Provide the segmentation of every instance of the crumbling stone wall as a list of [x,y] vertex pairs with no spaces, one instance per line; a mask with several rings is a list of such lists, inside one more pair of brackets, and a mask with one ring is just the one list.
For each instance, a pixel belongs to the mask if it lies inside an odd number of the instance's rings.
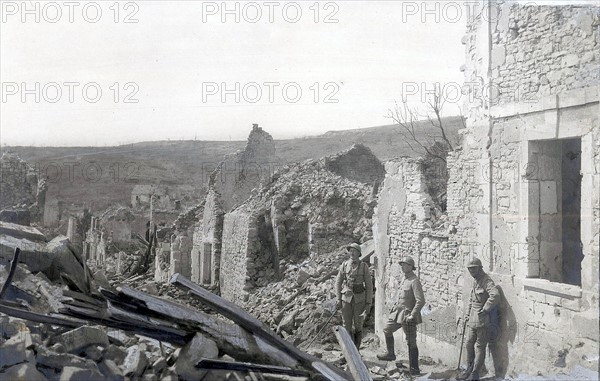
[[0,158],[0,218],[4,221],[27,225],[32,221],[40,222],[44,219],[46,195],[48,189],[48,185],[46,179],[38,178],[37,171],[17,155],[6,151]]
[[425,313],[432,310],[452,307],[453,311],[460,294],[458,283],[461,274],[455,270],[456,247],[449,243],[448,232],[449,226],[446,219],[437,208],[428,192],[422,159],[402,158],[389,161],[385,164],[386,177],[383,183],[375,213],[373,230],[377,262],[376,271],[376,286],[384,292],[376,294],[376,319],[378,329],[386,318],[387,309],[397,300],[403,276],[399,262],[402,256],[408,255],[413,257],[417,266],[417,273],[426,291],[426,300]]
[[349,149],[334,155],[326,157],[321,160],[322,165],[328,170],[341,176],[357,182],[368,184],[373,184],[374,182],[381,181],[385,175],[385,171],[382,164],[373,154],[368,147],[361,144],[356,144]]
[[198,284],[202,284],[201,271],[201,262],[202,258],[201,253],[201,248],[203,244],[203,228],[202,221],[201,218],[193,228],[192,239],[192,248],[190,253],[191,273],[191,280]]
[[202,226],[203,230],[202,235],[202,243],[199,249],[201,256],[201,267],[200,272],[203,278],[202,284],[219,285],[223,229],[223,222],[224,214],[220,196],[214,189],[210,188],[205,200],[205,205],[203,213]]
[[248,258],[253,245],[258,243],[257,229],[253,224],[255,221],[251,211],[244,207],[241,207],[225,215],[223,227],[222,264],[220,271],[221,286],[220,289],[223,297],[235,303],[242,303],[245,295],[250,286],[248,285],[247,272]]
[[[455,242],[458,249],[456,267],[464,269],[465,260],[473,256],[481,257],[485,268],[505,293],[507,310],[513,319],[505,334],[512,337],[508,345],[509,370],[532,373],[555,366],[571,367],[577,364],[596,370],[597,360],[585,360],[589,354],[598,352],[598,261],[600,226],[599,144],[598,47],[598,7],[582,6],[524,6],[502,3],[500,19],[474,17],[467,27],[465,77],[467,82],[478,81],[492,91],[488,94],[469,93],[475,101],[464,104],[467,121],[462,148],[449,159],[448,216],[451,226],[450,243]],[[578,228],[581,251],[580,285],[569,279],[577,274],[564,274],[564,245],[572,245],[574,237],[565,238],[565,231],[572,235]],[[466,305],[470,278],[463,269],[466,279],[461,306]],[[581,204],[575,207],[563,195],[566,191]],[[577,215],[568,221],[563,214],[568,211]],[[568,258],[578,255],[569,250]],[[576,262],[566,264],[572,270]],[[493,32],[488,40],[488,26]],[[572,176],[578,169],[582,176]]]
[[272,136],[261,128],[254,124],[245,149],[228,156],[220,163],[210,177],[208,187],[218,193],[223,210],[228,212],[246,201],[250,196],[252,190],[259,187],[262,181],[269,178],[278,166],[279,160],[275,155],[275,147]]
[[192,274],[194,281],[202,284],[216,286],[221,284],[220,279],[221,250],[222,246],[224,214],[239,206],[251,196],[253,190],[259,187],[262,182],[271,176],[272,172],[278,161],[275,155],[275,146],[271,135],[255,124],[249,136],[245,149],[228,156],[221,162],[211,174],[208,183],[208,190],[205,200],[205,207],[201,221],[197,224],[195,232],[189,232],[193,238],[192,249],[194,254],[189,253],[194,258]]
[[[289,264],[298,263],[310,255],[315,256],[326,255],[351,242],[364,242],[371,239],[371,219],[373,212],[371,185],[341,176],[328,170],[325,164],[327,160],[312,160],[285,167],[275,174],[270,183],[266,183],[257,195],[250,198],[245,204],[225,215],[223,226],[223,242],[221,258],[221,292],[224,297],[242,299],[249,291],[280,279],[280,269]],[[363,156],[367,147],[354,147],[344,152],[351,156],[358,152]],[[378,160],[371,154],[368,163]],[[344,154],[334,156],[339,159]]]
[[187,278],[190,278],[191,274],[191,262],[192,238],[186,230],[178,234],[174,234],[171,238],[170,253],[170,266],[169,271],[170,275],[177,273],[181,274]]
[[28,207],[36,201],[36,196],[38,181],[37,175],[33,167],[29,165],[17,155],[7,152],[0,157],[2,193],[0,191],[0,209],[19,207]]

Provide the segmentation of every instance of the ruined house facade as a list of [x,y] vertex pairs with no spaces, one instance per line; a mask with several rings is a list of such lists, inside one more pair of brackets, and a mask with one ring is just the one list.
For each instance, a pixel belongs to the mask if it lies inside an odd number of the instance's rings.
[[197,283],[216,287],[220,285],[219,281],[223,232],[223,226],[225,214],[230,212],[249,198],[254,190],[260,187],[261,183],[271,176],[279,161],[275,155],[275,147],[272,136],[254,123],[246,145],[245,149],[227,156],[210,175],[207,194],[205,200],[202,218],[196,225],[192,234],[191,269],[191,280]]
[[380,332],[386,307],[392,301],[400,279],[399,256],[406,253],[415,256],[426,295],[425,322],[420,328],[420,337],[430,356],[449,363],[455,361],[460,341],[456,327],[468,302],[471,280],[465,266],[473,256],[480,258],[486,270],[501,288],[506,300],[503,310],[505,324],[500,342],[506,347],[496,361],[505,363],[509,371],[533,373],[578,364],[595,370],[598,366],[598,264],[600,232],[600,139],[598,6],[525,6],[499,2],[499,17],[482,14],[479,8],[470,17],[464,41],[466,48],[465,80],[467,90],[464,114],[467,119],[462,145],[449,159],[448,205],[446,216],[432,214],[419,163],[406,160],[389,163],[374,222],[374,237],[377,244],[377,288],[387,291],[376,296],[376,328]]
[[384,167],[368,148],[362,145],[355,145],[346,151],[317,160],[309,160],[304,163],[289,165],[276,172],[270,182],[262,187],[259,194],[252,197],[244,204],[224,215],[220,270],[220,290],[223,297],[243,305],[252,290],[280,279],[280,269],[291,263],[298,263],[310,256],[327,255],[342,246],[354,242],[365,242],[371,239],[371,220],[375,200],[372,195],[373,184],[381,182],[384,176]]
[[27,225],[32,221],[46,221],[45,212],[46,200],[46,196],[48,185],[45,179],[39,178],[38,171],[14,153],[6,152],[0,158],[0,186],[2,190],[0,193],[0,220]]

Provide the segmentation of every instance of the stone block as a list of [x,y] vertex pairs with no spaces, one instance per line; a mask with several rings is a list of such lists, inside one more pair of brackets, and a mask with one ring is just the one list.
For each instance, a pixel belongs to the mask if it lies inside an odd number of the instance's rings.
[[104,359],[98,366],[100,371],[108,380],[113,381],[123,381],[124,378],[120,369],[112,360],[108,360]]
[[22,363],[17,365],[16,365],[9,368],[0,373],[0,380],[21,381],[47,381],[47,378],[41,373],[37,369],[34,363]]
[[4,343],[0,348],[0,369],[4,368],[27,361],[27,353],[26,346],[24,341],[19,341],[21,342],[9,343],[10,344]]
[[218,357],[219,350],[215,342],[198,333],[197,333],[191,341],[182,349],[178,358],[175,364],[175,370],[180,379],[188,381],[203,379],[207,372],[206,370],[195,368],[195,364],[203,358],[214,359]]
[[140,345],[134,345],[127,349],[127,354],[121,367],[125,376],[133,377],[137,377],[141,376],[148,365],[148,360],[145,353]]
[[492,68],[495,68],[504,65],[506,61],[506,51],[504,46],[502,45],[498,45],[500,46],[495,46],[492,50],[491,64]]
[[92,380],[104,380],[105,378],[102,374],[98,369],[85,369],[73,367],[68,366],[63,369],[61,373],[59,381],[69,381]]
[[563,55],[561,63],[563,67],[571,67],[579,65],[580,61],[580,58],[578,54],[568,54],[564,56]]
[[564,298],[560,298],[560,306],[563,306],[562,307],[576,312],[580,311],[581,307],[581,298],[566,298],[562,297]]
[[82,351],[89,346],[94,345],[99,345],[104,347],[108,347],[109,343],[108,337],[104,330],[100,328],[92,326],[82,326],[82,327],[69,331],[57,337],[57,340],[63,344],[67,352],[76,354]]

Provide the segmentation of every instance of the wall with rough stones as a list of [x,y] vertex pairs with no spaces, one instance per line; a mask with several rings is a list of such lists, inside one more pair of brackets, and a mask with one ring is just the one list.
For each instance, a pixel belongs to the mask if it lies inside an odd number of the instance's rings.
[[247,208],[243,206],[225,215],[223,226],[223,243],[222,247],[220,275],[221,283],[220,290],[223,297],[235,303],[241,304],[244,300],[247,288],[248,257],[253,245],[257,244],[257,230],[254,225],[255,219],[251,211]]
[[191,280],[198,284],[202,284],[203,280],[201,271],[202,267],[201,261],[202,261],[201,249],[203,245],[203,230],[202,219],[193,227],[192,238],[192,248],[190,253],[191,273]]
[[33,167],[29,165],[15,154],[9,153],[5,153],[0,157],[1,175],[0,182],[2,186],[2,192],[0,192],[0,209],[23,206],[28,207],[36,201],[36,195],[38,183],[37,175]]
[[[225,215],[223,227],[223,241],[221,259],[221,289],[223,296],[239,298],[247,292],[280,279],[280,268],[303,261],[309,256],[324,256],[352,242],[364,242],[371,239],[370,227],[373,204],[371,185],[355,181],[325,169],[324,160],[310,160],[303,163],[287,166],[276,173],[269,183],[265,183],[259,194],[250,198],[246,203]],[[362,151],[361,147],[353,147],[347,151]],[[239,265],[243,254],[246,259],[245,264]]]
[[[377,280],[384,291],[376,296],[377,332],[381,330],[384,308],[398,285],[399,266],[393,260],[400,250],[420,251],[421,278],[427,299],[424,324],[419,327],[420,344],[433,358],[451,364],[455,362],[460,340],[456,327],[461,325],[472,281],[464,266],[473,257],[478,257],[505,296],[501,320],[503,327],[497,346],[499,355],[494,361],[503,366],[508,373],[551,374],[570,370],[576,365],[598,370],[598,262],[600,235],[600,159],[598,27],[599,7],[557,6],[522,6],[499,1],[492,9],[501,10],[501,18],[483,17],[477,7],[471,15],[463,41],[466,46],[465,78],[466,88],[464,114],[467,118],[462,145],[448,157],[447,210],[443,230],[434,234],[422,224],[427,209],[417,210],[422,191],[416,186],[419,182],[411,167],[392,163],[386,165],[386,179],[380,194],[373,228],[379,262]],[[563,273],[563,246],[574,247],[578,228],[582,258],[579,284],[565,283],[573,274]],[[573,252],[565,256],[573,267]],[[487,369],[495,369],[489,355]],[[565,217],[564,213],[576,213],[576,217]]]
[[336,155],[329,156],[321,159],[323,166],[328,170],[341,176],[357,182],[365,183],[370,185],[376,182],[381,182],[385,175],[385,171],[383,165],[366,146],[358,144],[352,147],[348,150],[343,151]]
[[416,273],[425,289],[426,303],[422,312],[425,317],[422,329],[435,328],[433,323],[428,320],[427,316],[432,311],[450,309],[453,319],[456,312],[455,307],[460,298],[462,281],[460,270],[456,272],[456,246],[449,241],[447,220],[435,206],[427,190],[427,181],[425,177],[422,159],[401,158],[389,161],[385,164],[386,176],[380,192],[374,218],[373,230],[376,256],[376,288],[383,291],[376,294],[376,329],[381,334],[382,325],[387,317],[387,311],[399,296],[400,285],[404,277],[399,263],[402,257],[408,255],[414,259],[417,267]]
[[271,135],[255,124],[249,135],[245,149],[227,156],[210,175],[205,207],[202,219],[198,226],[196,233],[191,234],[196,237],[192,246],[195,268],[192,273],[195,282],[206,285],[216,286],[221,284],[220,279],[221,250],[223,235],[223,215],[232,210],[246,201],[265,179],[269,179],[278,160],[275,154],[275,146]]
[[498,86],[494,86],[498,92],[498,104],[537,101],[541,95],[557,94],[574,89],[600,85],[600,74],[597,69],[600,58],[600,49],[598,49],[598,12],[591,7],[570,6],[566,7],[554,6],[534,6],[524,7],[513,4],[505,3],[500,9],[500,16],[492,34],[492,78]]
[[271,176],[278,165],[279,160],[275,155],[275,146],[271,135],[255,124],[249,135],[246,148],[231,155],[227,155],[211,175],[209,181],[209,188],[214,189],[220,196],[223,211],[228,212],[245,202],[251,195],[252,190],[259,187],[263,181]]
[[[465,76],[466,82],[480,80],[492,90],[487,98],[471,94],[477,101],[465,103],[467,120],[462,149],[454,153],[449,165],[448,216],[455,232],[449,239],[456,242],[462,261],[473,255],[483,260],[484,267],[505,293],[507,313],[512,319],[506,331],[508,368],[515,372],[558,371],[560,367],[572,368],[576,364],[597,370],[598,362],[590,354],[598,352],[598,259],[600,231],[599,130],[599,113],[598,7],[562,6],[520,6],[503,2],[501,18],[491,21],[492,39],[487,38],[488,23],[476,16],[468,26],[465,38],[467,57]],[[563,274],[563,257],[572,257],[576,253],[564,251],[563,244],[572,247],[574,238],[563,235],[577,229],[577,219],[580,224],[581,261],[580,284],[567,284],[572,273]],[[565,217],[567,211],[578,213],[576,219]],[[569,204],[573,198],[580,204],[577,208]],[[580,177],[571,174],[579,168]]]

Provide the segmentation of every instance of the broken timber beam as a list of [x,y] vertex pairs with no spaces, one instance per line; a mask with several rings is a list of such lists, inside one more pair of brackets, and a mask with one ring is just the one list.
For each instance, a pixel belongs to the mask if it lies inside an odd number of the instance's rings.
[[86,324],[87,322],[83,320],[49,315],[41,314],[10,306],[7,305],[0,302],[0,313],[2,313],[14,317],[39,323],[49,324],[70,327],[79,327]]
[[251,371],[272,374],[279,374],[300,377],[310,377],[311,373],[301,370],[284,367],[269,365],[264,365],[240,362],[234,362],[210,359],[202,359],[194,366],[197,368],[211,370],[245,371]]
[[360,354],[348,332],[343,326],[334,326],[333,330],[339,343],[351,373],[355,381],[372,381],[372,378],[362,359]]
[[18,247],[14,249],[14,255],[12,260],[10,264],[10,269],[7,278],[0,291],[0,300],[3,299],[5,293],[8,288],[12,282],[12,278],[13,278],[17,268],[18,260],[21,251]]
[[259,320],[251,315],[235,304],[220,297],[192,282],[177,272],[171,279],[170,283],[182,288],[187,289],[204,303],[219,313],[275,347],[286,352],[298,360],[301,364],[309,369],[317,371],[327,379],[333,381],[344,381],[348,379],[347,373],[338,368],[302,351],[278,336],[268,328]]
[[181,328],[185,327],[192,332],[201,332],[216,342],[221,351],[238,360],[257,362],[294,368],[298,366],[298,360],[285,351],[278,348],[238,325],[226,321],[168,300],[165,300],[125,286],[117,288],[118,293],[115,294],[108,290],[101,290],[104,296],[111,300],[136,306],[139,313],[144,313],[149,316],[155,316],[161,318],[168,317],[170,321],[176,322]]

